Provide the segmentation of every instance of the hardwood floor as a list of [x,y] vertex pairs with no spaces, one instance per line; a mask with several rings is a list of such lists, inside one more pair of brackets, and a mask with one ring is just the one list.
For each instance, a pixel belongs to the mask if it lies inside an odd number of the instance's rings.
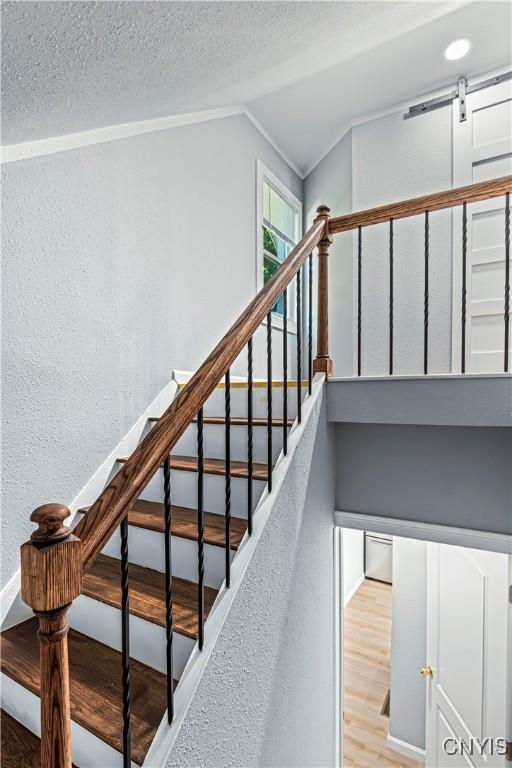
[[381,713],[389,687],[391,635],[391,586],[380,582],[365,580],[346,608],[344,620],[344,768],[422,768],[420,764],[389,749],[386,742],[390,720]]

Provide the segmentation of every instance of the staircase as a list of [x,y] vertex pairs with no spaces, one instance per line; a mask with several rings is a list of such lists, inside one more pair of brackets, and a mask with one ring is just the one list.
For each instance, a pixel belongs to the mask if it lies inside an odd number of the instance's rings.
[[[313,373],[332,375],[328,335],[328,256],[334,234],[357,230],[357,375],[362,376],[364,228],[385,223],[389,226],[389,310],[387,314],[389,374],[394,374],[394,221],[421,214],[424,221],[423,374],[429,373],[429,233],[431,212],[463,205],[461,325],[461,346],[465,350],[466,324],[467,205],[505,195],[504,345],[503,369],[509,372],[510,280],[510,176],[333,218],[326,206],[319,206],[314,223],[161,416],[149,418],[146,434],[130,456],[118,456],[117,470],[94,503],[80,511],[80,521],[72,530],[64,524],[70,510],[62,504],[46,504],[31,513],[37,528],[21,549],[21,597],[36,615],[1,634],[2,712],[2,757],[4,766],[14,765],[71,768],[72,758],[80,768],[142,765],[157,732],[168,735],[175,722],[174,689],[182,683],[208,641],[207,616],[213,617],[231,583],[231,562],[252,532],[253,514],[264,491],[272,498],[273,467],[287,451],[288,430],[301,419],[302,399],[312,393]],[[253,339],[262,330],[266,336],[266,381],[253,379]],[[289,379],[288,302],[294,301],[296,319],[294,381]],[[272,347],[272,311],[280,301],[285,308],[278,361]],[[242,354],[247,366],[247,381],[231,381],[231,367]],[[317,279],[316,358],[313,354],[313,280]],[[318,247],[318,270],[313,270],[313,250]],[[282,380],[273,379],[274,370],[282,370]],[[463,351],[460,372],[465,373],[465,356]]]
[[[108,542],[83,579],[82,591],[69,612],[70,630],[68,636],[72,731],[79,725],[78,736],[74,738],[74,763],[80,766],[122,766],[123,703],[120,616],[122,599],[120,538],[117,533]],[[131,763],[141,766],[167,708],[166,655],[165,525],[164,480],[162,467],[128,513],[131,728]],[[195,418],[173,449],[170,460],[172,494],[171,523],[174,687],[178,684],[198,637],[198,590],[197,559],[198,531],[197,489],[198,481],[197,422]],[[37,621],[34,617],[1,633],[1,673],[7,682],[4,688],[2,718],[2,764],[6,766],[40,766],[40,740],[28,729],[38,723],[40,684]],[[224,406],[224,387],[218,387],[204,405],[204,478],[208,511],[204,511],[204,616],[206,621],[225,579],[226,526],[225,521],[225,417],[218,414]],[[247,383],[237,382],[231,393],[231,471],[232,508],[238,512],[230,521],[230,558],[235,557],[247,530],[249,464],[248,451]],[[254,382],[253,419],[252,506],[256,507],[268,481],[267,446],[267,382]],[[273,418],[272,423],[272,460],[275,464],[282,449],[284,418]],[[288,383],[287,431],[292,427],[296,411],[297,383]],[[273,381],[272,401],[276,412],[282,412],[283,381]],[[149,417],[148,430],[158,422],[158,417]],[[119,466],[126,462],[126,457],[118,457]],[[88,507],[79,511],[86,518]]]

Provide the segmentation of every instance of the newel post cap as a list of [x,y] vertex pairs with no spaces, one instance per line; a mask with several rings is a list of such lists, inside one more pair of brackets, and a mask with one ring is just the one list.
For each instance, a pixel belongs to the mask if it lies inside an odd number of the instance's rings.
[[54,503],[49,503],[36,508],[31,514],[30,519],[32,522],[37,523],[38,527],[31,535],[31,541],[38,543],[54,543],[62,540],[68,537],[70,533],[69,528],[64,524],[64,520],[70,515],[70,511],[68,507],[62,504]]
[[81,542],[63,522],[71,513],[66,505],[56,504],[46,504],[36,509],[29,518],[39,526],[28,541],[21,546],[21,597],[34,611],[41,612],[53,611],[67,606],[80,594],[82,587],[82,571]]
[[321,242],[327,243],[332,243],[332,237],[329,232],[329,220],[330,208],[326,205],[323,204],[317,207],[317,214],[314,220],[314,224],[319,221],[323,221],[325,226],[325,231],[323,239]]

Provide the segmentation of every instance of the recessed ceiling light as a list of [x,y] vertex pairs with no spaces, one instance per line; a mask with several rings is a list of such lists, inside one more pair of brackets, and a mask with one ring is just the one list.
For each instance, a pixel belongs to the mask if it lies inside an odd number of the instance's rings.
[[449,44],[445,50],[445,57],[450,61],[454,61],[460,59],[466,55],[469,51],[471,47],[471,43],[469,39],[464,38],[462,39],[458,39]]

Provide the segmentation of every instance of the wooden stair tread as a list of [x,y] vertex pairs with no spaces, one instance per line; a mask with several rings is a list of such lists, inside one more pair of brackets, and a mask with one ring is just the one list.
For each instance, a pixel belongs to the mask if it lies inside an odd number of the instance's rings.
[[[121,653],[71,629],[68,634],[71,718],[76,722],[118,751],[122,752],[122,690]],[[166,709],[166,679],[163,674],[131,658],[130,671],[131,703],[132,759],[141,766]],[[40,674],[39,643],[36,635],[38,623],[35,617],[3,632],[0,637],[1,657],[0,670],[39,697],[40,691]],[[26,764],[18,761],[17,766]]]
[[[164,507],[163,503],[141,500],[136,501],[128,515],[129,525],[155,531],[161,533],[165,533]],[[198,537],[197,526],[197,510],[189,508],[172,505],[171,510],[171,533],[175,536],[196,541]],[[204,540],[206,544],[225,547],[225,519],[223,515],[204,512]],[[231,549],[237,550],[239,546],[247,528],[247,520],[236,517],[231,517]],[[83,514],[87,514],[88,508],[84,508],[79,511]]]
[[[203,416],[203,423],[206,425],[225,425],[225,417],[219,416]],[[231,426],[247,426],[249,422],[248,417],[231,417]],[[267,427],[268,423],[268,418],[254,417],[252,421],[254,427]],[[282,428],[284,424],[284,419],[274,418],[271,422],[273,427]],[[287,419],[287,425],[290,429],[293,425],[294,421],[293,419]],[[150,417],[149,422],[158,422],[160,417]],[[193,419],[193,423],[197,423],[197,419]]]
[[1,745],[0,755],[2,768],[36,768],[40,768],[40,739],[2,709],[0,713]]
[[[197,472],[197,457],[171,455],[170,460],[170,465],[172,470],[176,470]],[[225,463],[224,459],[204,458],[204,471],[206,474],[225,475]],[[248,478],[248,466],[247,462],[237,461],[231,461],[231,476],[238,478]],[[266,482],[268,478],[267,464],[253,462],[253,479]],[[122,463],[127,462],[127,457],[119,457],[117,460]]]
[[[165,577],[163,573],[129,563],[130,613],[165,628]],[[85,576],[82,591],[84,595],[119,609],[121,605],[121,560],[100,554]],[[173,576],[173,627],[176,632],[195,640],[198,633],[197,600],[197,583]],[[204,591],[205,615],[206,619],[217,594],[217,590],[205,586]]]

